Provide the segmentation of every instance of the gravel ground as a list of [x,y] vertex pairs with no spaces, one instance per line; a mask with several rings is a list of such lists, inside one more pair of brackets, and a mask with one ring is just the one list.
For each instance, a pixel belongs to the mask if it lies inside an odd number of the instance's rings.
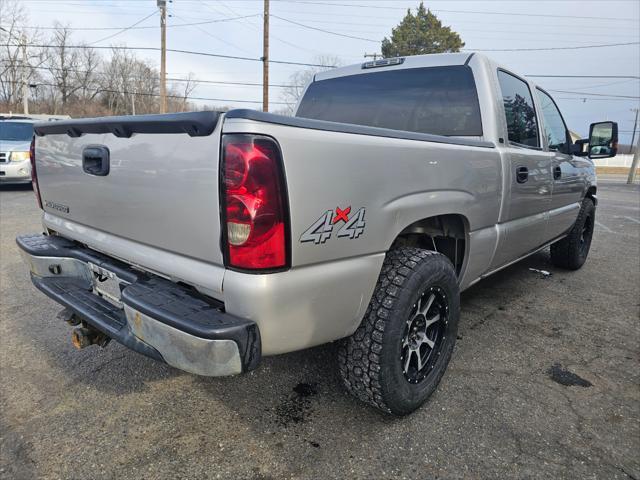
[[[589,260],[579,272],[565,272],[553,267],[544,251],[485,280],[463,294],[460,336],[452,361],[437,392],[424,407],[406,419],[385,416],[351,398],[340,385],[333,345],[265,359],[258,370],[243,376],[213,379],[190,375],[144,357],[112,342],[105,350],[93,347],[77,352],[70,343],[70,328],[55,318],[60,307],[33,288],[14,242],[16,234],[39,231],[39,214],[30,188],[0,186],[0,436],[0,479],[61,478],[88,479],[223,478],[267,479],[272,478],[640,478],[640,295],[640,188],[623,184],[618,177],[608,177],[600,181],[597,229]],[[551,277],[531,271],[530,267],[550,271]]]

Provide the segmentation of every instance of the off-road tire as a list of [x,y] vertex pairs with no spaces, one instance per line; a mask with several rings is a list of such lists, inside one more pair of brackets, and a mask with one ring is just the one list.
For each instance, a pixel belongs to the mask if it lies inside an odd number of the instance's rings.
[[566,269],[572,270],[576,270],[582,267],[586,260],[589,252],[595,225],[595,204],[591,198],[587,197],[583,200],[576,222],[566,237],[551,245],[550,250],[551,261],[555,266]]
[[[449,259],[440,253],[409,247],[401,247],[388,252],[371,300],[361,324],[353,335],[343,340],[338,350],[340,373],[346,388],[359,399],[383,411],[396,415],[406,415],[421,406],[436,389],[448,365],[455,344],[459,317],[459,288],[454,268]],[[402,358],[407,321],[415,310],[416,305],[429,289],[441,292],[446,301],[447,320],[441,333],[439,348],[429,371],[424,378],[417,383],[412,383],[406,378]]]

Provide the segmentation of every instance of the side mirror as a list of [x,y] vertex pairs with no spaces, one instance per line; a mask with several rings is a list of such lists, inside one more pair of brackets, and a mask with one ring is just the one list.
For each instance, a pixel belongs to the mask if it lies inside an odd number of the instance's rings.
[[608,121],[590,124],[588,153],[590,158],[594,159],[614,157],[617,153],[618,141],[618,127],[617,123]]
[[575,141],[575,143],[571,145],[571,154],[583,157],[588,155],[588,145],[589,139],[580,139]]

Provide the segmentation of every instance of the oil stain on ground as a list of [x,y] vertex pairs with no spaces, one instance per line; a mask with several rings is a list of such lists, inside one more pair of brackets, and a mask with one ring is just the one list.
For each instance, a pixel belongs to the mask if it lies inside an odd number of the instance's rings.
[[593,383],[564,368],[558,363],[553,364],[547,371],[547,372],[552,380],[562,385],[566,386],[570,386],[591,387]]
[[278,424],[283,427],[287,427],[293,424],[297,424],[304,423],[310,414],[311,406],[311,398],[317,394],[317,384],[313,383],[308,383],[300,382],[293,389],[293,393],[281,404],[276,407],[276,414]]

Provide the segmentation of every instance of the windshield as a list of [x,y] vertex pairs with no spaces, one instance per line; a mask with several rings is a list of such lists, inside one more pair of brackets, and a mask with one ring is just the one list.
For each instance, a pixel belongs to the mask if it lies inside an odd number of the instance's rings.
[[480,110],[476,88],[472,71],[468,66],[448,66],[392,70],[353,75],[312,82],[301,100],[296,116],[307,118],[423,133],[451,136],[482,136],[482,130]]
[[31,141],[33,134],[33,124],[31,123],[5,121],[0,121],[0,141]]

